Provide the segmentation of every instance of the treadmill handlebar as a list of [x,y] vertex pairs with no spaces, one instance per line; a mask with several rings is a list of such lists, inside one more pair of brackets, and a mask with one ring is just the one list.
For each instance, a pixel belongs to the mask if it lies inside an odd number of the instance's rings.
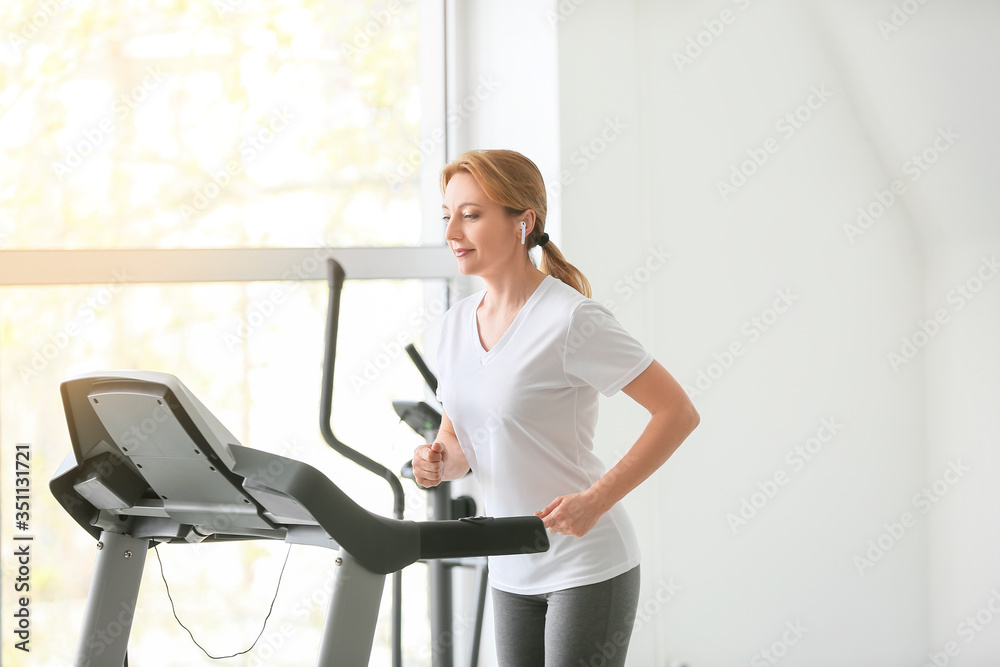
[[[491,518],[480,517],[443,521],[416,521],[393,519],[372,513],[360,506],[323,474],[308,464],[235,444],[232,449],[236,462],[233,471],[251,483],[243,485],[250,494],[263,486],[300,506],[333,539],[367,569],[382,574],[393,572],[419,560],[459,557],[490,556],[538,553],[549,549],[549,541],[542,520],[535,516]],[[254,498],[267,509],[268,499],[259,495]],[[256,473],[262,469],[270,471],[262,478]]]
[[542,519],[535,516],[519,516],[515,517],[472,517],[455,520],[419,522],[420,534],[420,559],[433,559],[537,553],[547,551],[550,544]]

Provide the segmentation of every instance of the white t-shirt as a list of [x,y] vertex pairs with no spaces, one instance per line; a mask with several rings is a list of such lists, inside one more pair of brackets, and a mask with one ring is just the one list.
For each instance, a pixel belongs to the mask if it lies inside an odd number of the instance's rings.
[[[462,450],[483,490],[486,514],[493,516],[534,515],[557,497],[586,490],[607,471],[592,449],[598,413],[598,392],[611,397],[653,363],[653,356],[623,329],[608,309],[557,279],[546,275],[498,342],[488,352],[482,347],[475,314],[486,293],[485,289],[456,303],[445,315],[438,356],[439,386],[437,396],[453,424]],[[536,594],[600,582],[628,571],[640,562],[636,534],[621,503],[600,517],[594,528],[581,538],[549,533],[550,549],[543,553],[490,557],[489,566],[490,582],[497,589],[520,594]]]

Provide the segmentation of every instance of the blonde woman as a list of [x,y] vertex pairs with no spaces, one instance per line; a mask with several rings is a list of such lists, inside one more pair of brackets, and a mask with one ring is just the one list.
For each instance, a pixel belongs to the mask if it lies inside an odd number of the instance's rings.
[[[487,287],[455,304],[445,315],[438,357],[439,397],[444,413],[436,442],[416,448],[413,461],[416,480],[427,488],[473,471],[482,488],[486,513],[496,516],[537,514],[550,534],[550,549],[545,553],[490,557],[489,569],[499,664],[514,667],[624,664],[638,600],[640,556],[636,534],[620,501],[667,460],[699,422],[699,416],[681,386],[615,319],[611,312],[590,298],[590,285],[581,272],[568,263],[544,231],[546,206],[544,182],[538,168],[522,154],[504,150],[466,152],[444,168],[441,177],[447,240],[463,274],[480,276]],[[610,471],[593,452],[599,393],[610,396],[622,390],[650,412],[649,422],[635,443]],[[541,246],[540,268],[535,267],[528,250]]]

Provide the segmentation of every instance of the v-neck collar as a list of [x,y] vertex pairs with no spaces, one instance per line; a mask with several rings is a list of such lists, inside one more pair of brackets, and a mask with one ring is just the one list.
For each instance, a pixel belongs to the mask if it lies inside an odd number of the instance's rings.
[[515,317],[496,343],[487,352],[482,343],[478,323],[478,311],[487,293],[485,289],[472,310],[471,325],[475,351],[480,363],[485,363],[497,355],[506,344],[509,339],[513,337],[527,313],[534,304],[548,288],[552,280],[556,280],[552,276],[546,275],[522,306]]

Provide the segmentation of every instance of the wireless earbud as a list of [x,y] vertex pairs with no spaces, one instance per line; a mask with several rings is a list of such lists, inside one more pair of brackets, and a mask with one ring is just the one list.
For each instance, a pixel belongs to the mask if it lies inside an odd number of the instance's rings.
[[520,224],[521,230],[521,244],[525,244],[526,226],[526,221],[522,220]]

